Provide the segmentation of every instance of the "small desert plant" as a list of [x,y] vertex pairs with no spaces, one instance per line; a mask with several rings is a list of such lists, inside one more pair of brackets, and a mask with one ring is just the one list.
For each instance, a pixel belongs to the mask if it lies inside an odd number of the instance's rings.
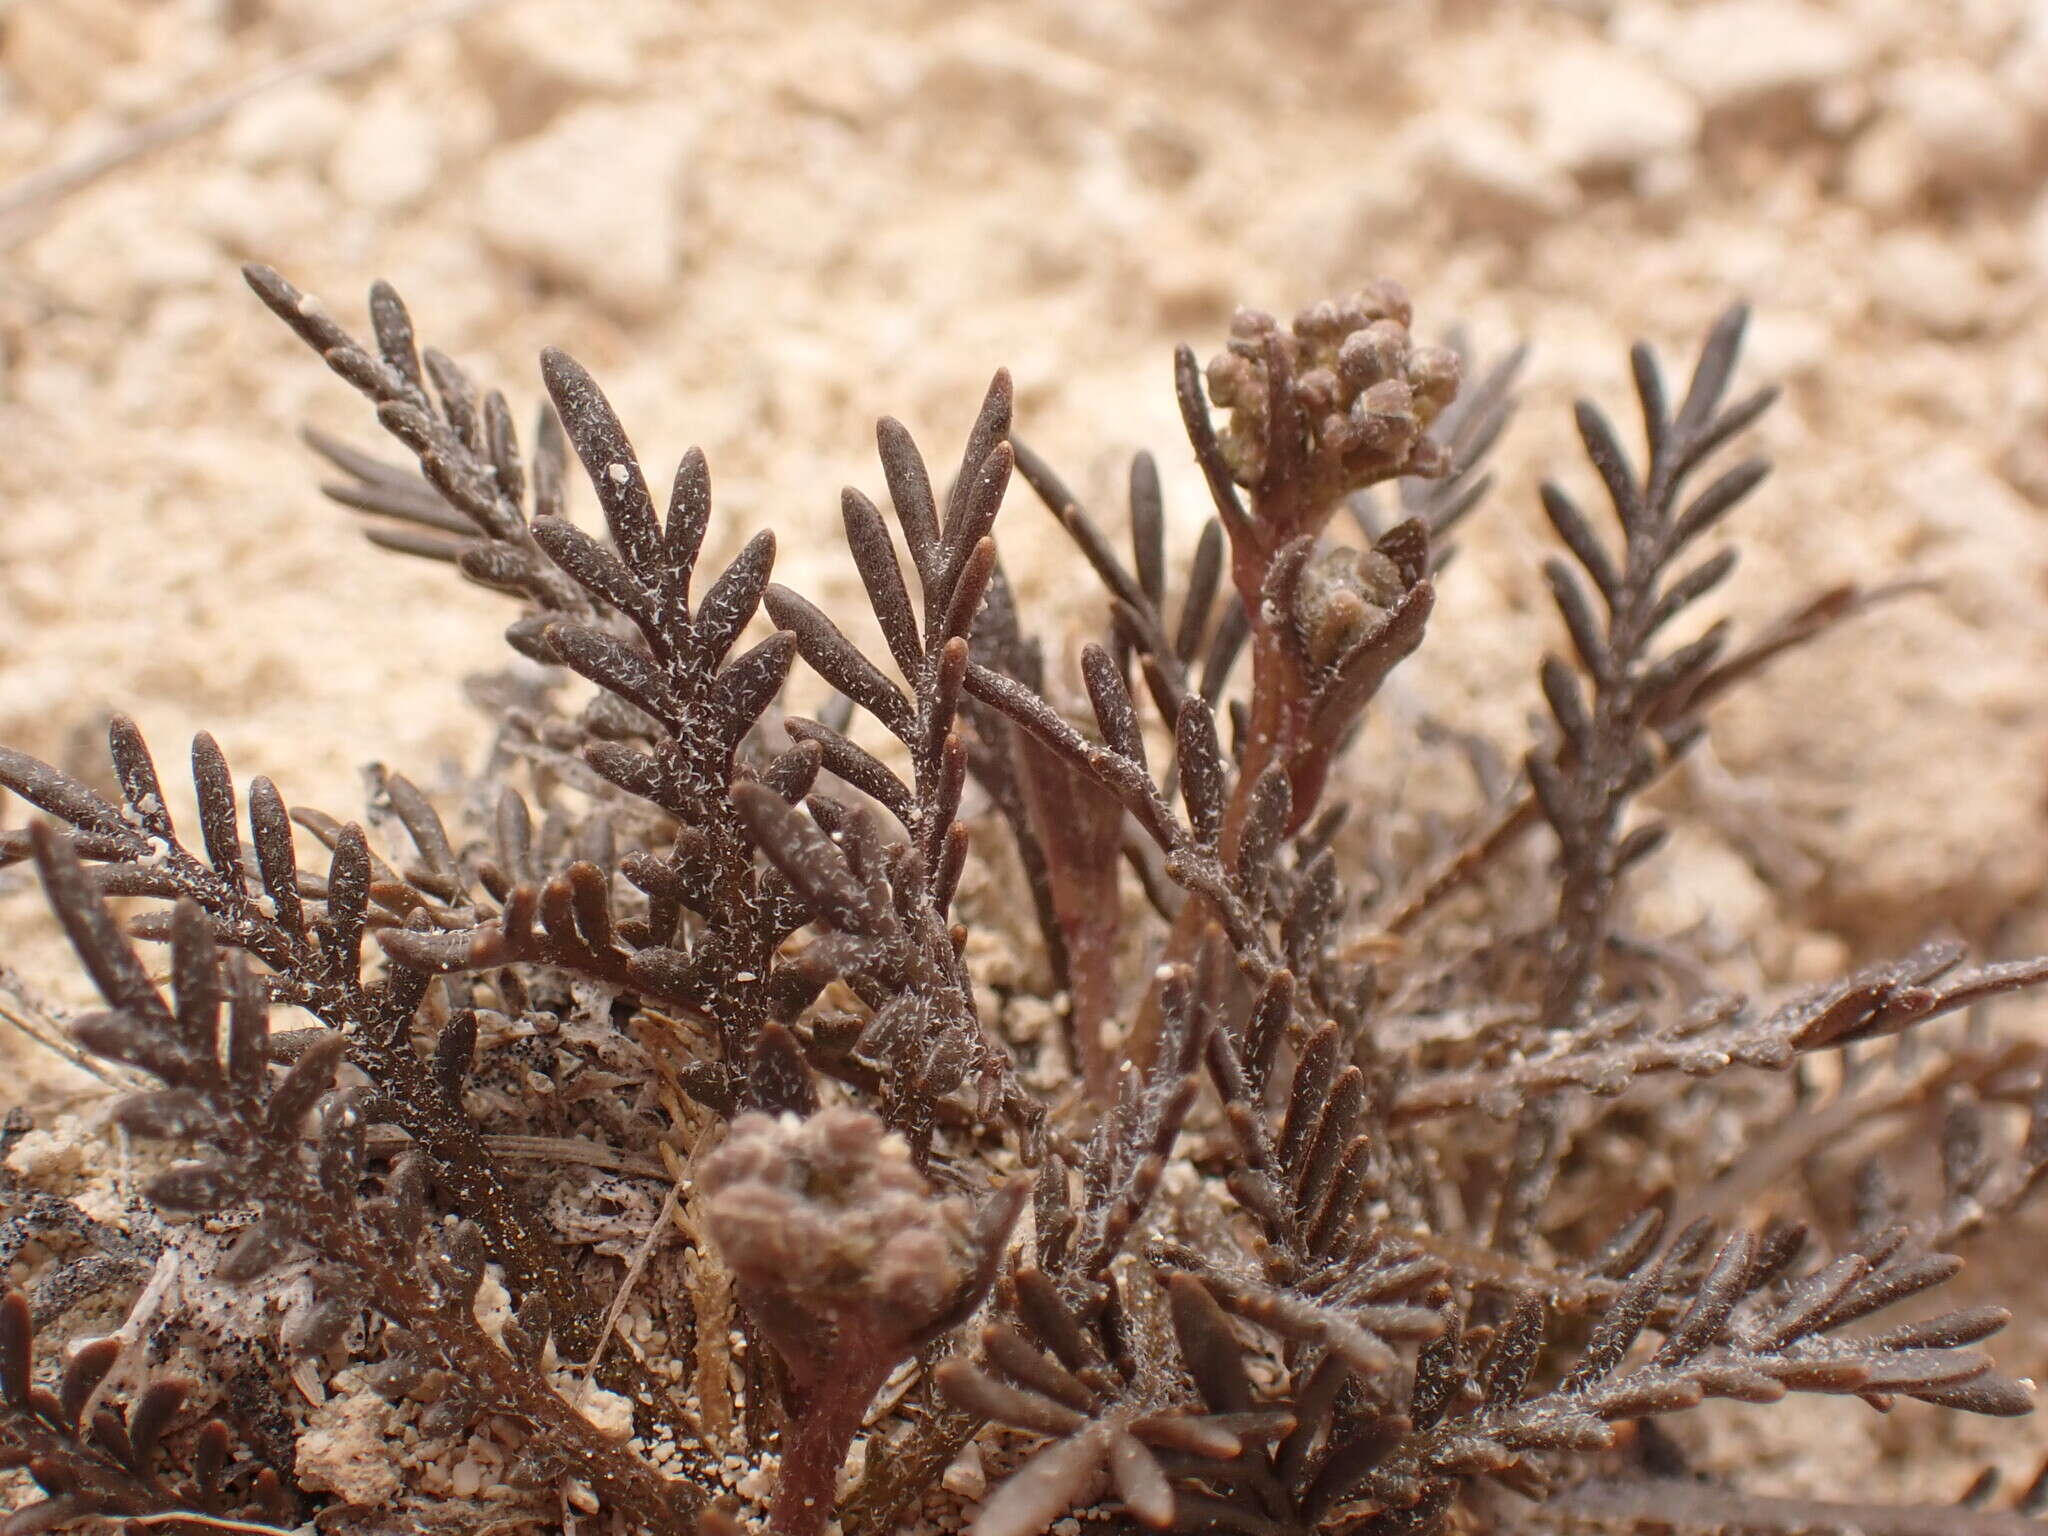
[[[1742,641],[1692,617],[1736,561],[1716,531],[1766,476],[1758,459],[1712,467],[1772,397],[1729,398],[1744,312],[1717,321],[1675,402],[1649,349],[1633,353],[1642,462],[1592,403],[1576,423],[1613,518],[1605,528],[1556,483],[1541,492],[1562,552],[1544,566],[1568,645],[1532,666],[1548,714],[1516,771],[1487,771],[1460,835],[1386,797],[1340,795],[1339,763],[1389,674],[1424,643],[1453,528],[1487,493],[1483,462],[1512,410],[1515,356],[1468,383],[1459,352],[1417,343],[1405,293],[1384,282],[1283,323],[1245,311],[1207,372],[1182,348],[1173,383],[1214,514],[1177,570],[1152,460],[1131,466],[1129,560],[1013,427],[1009,378],[995,376],[948,485],[894,420],[876,433],[892,521],[860,490],[843,493],[845,538],[888,654],[870,657],[825,610],[770,581],[776,540],[763,529],[715,576],[697,570],[713,508],[704,456],[684,454],[663,513],[620,423],[588,374],[555,351],[529,457],[504,399],[416,340],[397,295],[373,289],[369,347],[267,268],[247,272],[256,294],[374,407],[418,474],[314,436],[375,539],[508,594],[521,669],[477,688],[498,722],[494,751],[451,822],[406,778],[379,770],[366,824],[336,822],[194,744],[198,842],[175,825],[141,734],[113,722],[111,795],[20,753],[0,752],[0,782],[47,815],[0,845],[29,860],[106,1008],[68,1024],[120,1093],[114,1123],[169,1145],[120,1221],[6,1176],[7,1250],[29,1288],[0,1302],[0,1452],[42,1486],[3,1527],[11,1536],[86,1519],[190,1530],[582,1530],[1037,1534],[1073,1513],[1120,1528],[1357,1536],[1526,1527],[2020,1531],[2042,1498],[1897,1511],[1752,1497],[1693,1476],[1653,1421],[1717,1398],[1765,1404],[1799,1392],[2022,1415],[2031,1393],[1975,1349],[2009,1314],[1919,1306],[2048,1168],[2044,1052],[1976,1028],[1907,1055],[1877,1043],[2048,978],[2048,961],[1971,966],[1940,945],[1768,1003],[1720,993],[1678,939],[1634,926],[1628,876],[1661,842],[1640,795],[1699,739],[1708,707],[1772,660],[1887,594],[1837,586]],[[1000,565],[995,527],[1016,472],[1106,591],[1108,633],[1054,678]],[[59,1352],[34,1345],[84,1299],[138,1296],[121,1331]],[[1941,1164],[1918,1206],[1896,1193],[1931,1122]],[[595,491],[603,537],[566,517],[571,450]],[[782,706],[798,660],[831,688],[815,719]],[[992,982],[976,929],[1016,948]],[[1855,1132],[1854,1167],[1811,1155]],[[336,1479],[338,1425],[364,1477]]]

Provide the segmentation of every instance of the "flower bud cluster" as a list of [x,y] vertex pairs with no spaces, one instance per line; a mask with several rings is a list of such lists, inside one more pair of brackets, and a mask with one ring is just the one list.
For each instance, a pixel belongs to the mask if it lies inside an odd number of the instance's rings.
[[1321,301],[1298,314],[1289,330],[1265,312],[1241,308],[1233,319],[1228,350],[1211,360],[1206,375],[1211,400],[1230,414],[1219,443],[1237,482],[1260,491],[1275,460],[1272,444],[1274,352],[1283,363],[1282,384],[1307,435],[1301,449],[1312,501],[1323,503],[1395,476],[1443,474],[1448,456],[1424,434],[1457,394],[1460,360],[1449,349],[1414,345],[1409,330],[1412,308],[1401,285],[1384,279],[1340,301]]
[[1305,564],[1296,584],[1292,612],[1302,650],[1317,667],[1333,667],[1359,643],[1377,632],[1409,589],[1394,561],[1382,553],[1325,544]]
[[961,1196],[936,1199],[903,1140],[869,1112],[834,1106],[805,1119],[748,1112],[734,1120],[726,1141],[706,1160],[701,1173],[710,1231],[723,1259],[747,1293],[777,1299],[816,1320],[856,1321],[879,1333],[913,1336],[954,1301],[974,1268],[973,1207]]

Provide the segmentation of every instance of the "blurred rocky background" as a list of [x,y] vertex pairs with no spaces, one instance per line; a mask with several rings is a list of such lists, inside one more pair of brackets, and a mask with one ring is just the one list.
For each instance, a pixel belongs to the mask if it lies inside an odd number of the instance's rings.
[[[1411,286],[1423,332],[1462,323],[1482,356],[1530,340],[1530,400],[1427,647],[1386,712],[1521,738],[1535,647],[1552,639],[1532,485],[1539,472],[1576,476],[1564,402],[1587,390],[1625,409],[1627,341],[1681,349],[1733,295],[1758,307],[1747,372],[1789,388],[1763,436],[1781,471],[1736,529],[1748,552],[1726,606],[1753,620],[1825,581],[1923,574],[1941,583],[1796,658],[1723,714],[1715,753],[1674,792],[1691,866],[1669,893],[1670,917],[1775,933],[1765,964],[1805,972],[1942,923],[2001,948],[2041,938],[2048,640],[2048,6],[2037,0],[1760,0],[1523,4],[1031,0],[1014,5],[505,0],[435,10],[318,0],[12,0],[0,22],[0,740],[87,761],[105,708],[133,711],[166,755],[203,723],[243,774],[270,772],[293,798],[345,812],[372,757],[432,780],[479,745],[455,680],[498,659],[500,604],[435,570],[376,553],[318,496],[301,422],[372,437],[366,413],[244,291],[235,264],[271,261],[354,325],[370,277],[395,281],[430,339],[531,410],[537,347],[564,344],[597,371],[651,460],[700,442],[712,459],[727,550],[767,519],[785,531],[785,580],[846,599],[857,591],[834,538],[837,486],[873,482],[871,418],[899,414],[945,458],[996,364],[1016,372],[1022,429],[1110,513],[1126,456],[1141,444],[1161,451],[1184,532],[1202,515],[1167,388],[1172,342],[1212,349],[1238,302],[1283,311],[1383,272]],[[1002,526],[1004,557],[1047,627],[1094,616],[1050,519],[1021,499]],[[87,181],[62,171],[124,140],[140,149]],[[244,96],[194,127],[179,115]]]
[[[1410,285],[1424,333],[1462,323],[1482,357],[1530,340],[1529,402],[1419,661],[1401,675],[1357,772],[1381,773],[1420,719],[1522,740],[1535,647],[1553,642],[1532,483],[1544,471],[1583,483],[1564,405],[1581,390],[1626,409],[1626,343],[1643,334],[1674,354],[1734,295],[1758,306],[1747,374],[1788,386],[1762,437],[1781,470],[1736,528],[1748,552],[1724,606],[1752,622],[1827,581],[1918,575],[1940,583],[1794,658],[1721,715],[1716,749],[1666,795],[1686,858],[1656,895],[1673,927],[1702,919],[1763,945],[1766,972],[1795,978],[1941,925],[1999,951],[2047,942],[2042,768],[2048,737],[2048,6],[2037,0],[1621,0],[1547,4],[1028,0],[1023,3],[492,0],[438,11],[340,0],[11,0],[0,29],[0,739],[61,760],[96,764],[102,712],[131,710],[168,758],[194,727],[213,729],[241,774],[272,773],[291,798],[346,812],[371,758],[433,782],[480,745],[456,680],[498,660],[501,604],[436,570],[377,553],[318,494],[300,423],[373,437],[366,413],[242,289],[236,263],[270,261],[356,326],[369,278],[395,281],[430,339],[532,410],[537,348],[561,343],[597,371],[650,460],[707,448],[727,551],[767,519],[785,532],[784,578],[833,600],[857,592],[835,536],[838,485],[874,484],[871,419],[898,413],[945,459],[996,364],[1016,372],[1021,425],[1109,514],[1131,449],[1160,450],[1183,536],[1203,514],[1169,399],[1170,344],[1212,349],[1240,301],[1283,311],[1383,272]],[[1063,539],[1025,497],[1001,526],[1003,555],[1046,628],[1098,617]],[[85,179],[64,169],[124,141],[135,152]]]

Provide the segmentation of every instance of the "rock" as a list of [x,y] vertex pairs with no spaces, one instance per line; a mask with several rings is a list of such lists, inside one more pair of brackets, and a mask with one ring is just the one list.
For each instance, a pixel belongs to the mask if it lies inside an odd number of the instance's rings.
[[15,1177],[38,1189],[62,1189],[67,1180],[76,1178],[84,1166],[87,1134],[77,1116],[59,1116],[52,1128],[29,1130],[15,1141],[5,1160],[5,1169]]
[[1788,942],[1784,979],[1789,986],[1808,986],[1831,982],[1847,974],[1854,967],[1855,957],[1852,948],[1839,935],[1808,931],[1799,933]]
[[592,96],[624,95],[635,84],[637,63],[632,37],[622,25],[589,26],[582,0],[553,0],[547,3],[495,7],[457,34],[472,62],[475,82],[490,98],[500,138],[520,138],[539,130],[568,108]]
[[2025,110],[1986,73],[1960,62],[1926,62],[1903,69],[1886,84],[1883,100],[1920,146],[1928,173],[1935,182],[1952,189],[1987,183],[2010,183],[2025,174],[2031,158],[2032,132]]
[[[313,176],[289,166],[258,176],[236,166],[224,165],[181,187],[179,194],[185,205],[182,219],[232,253],[253,255],[275,251],[279,240],[298,238],[301,231],[326,225],[333,219],[334,199],[326,187]],[[218,256],[213,278],[218,278]]]
[[367,1388],[330,1398],[313,1412],[296,1442],[295,1473],[302,1488],[335,1492],[348,1504],[381,1508],[395,1501],[400,1489],[399,1461],[388,1441],[397,1429],[397,1410]]
[[0,67],[30,105],[60,119],[104,104],[102,82],[121,62],[134,56],[137,38],[136,18],[114,0],[58,0],[54,3],[3,7],[4,26],[0,26]]
[[2048,412],[2037,407],[2031,411],[2015,411],[2016,422],[2006,435],[1997,457],[1997,469],[2002,479],[2037,508],[2048,509]]
[[[2041,833],[2039,764],[2048,745],[2048,716],[2040,707],[2040,628],[1986,586],[1967,593],[1964,601],[1983,618],[1965,618],[1950,586],[1973,561],[1961,544],[1980,535],[1963,531],[1949,544],[1929,534],[1927,567],[1944,578],[1941,590],[1888,604],[1796,656],[1715,711],[1714,734],[1732,773],[1783,786],[1782,806],[1801,850],[1820,863],[1824,877],[1802,907],[1804,925],[1841,932],[1861,955],[1905,949],[1927,934],[1931,915],[1943,929],[1978,939],[2005,932],[2011,913],[2036,910],[2048,869],[2048,839]],[[2005,556],[2017,583],[2041,567],[2040,538],[2033,535]],[[1951,514],[1963,525],[1982,504],[1958,498]],[[1843,533],[1845,547],[1859,537],[1852,517]],[[1972,495],[1967,483],[1940,494]]]
[[987,1491],[987,1478],[978,1443],[970,1441],[943,1473],[942,1482],[946,1489],[966,1499],[979,1500]]
[[949,27],[936,39],[910,93],[897,104],[912,111],[928,132],[934,128],[951,138],[966,123],[1000,124],[1014,146],[1071,155],[1110,117],[1109,104],[1117,100],[1117,81],[1111,73],[1079,54],[1051,46],[1022,32],[969,19]]
[[2018,35],[2010,47],[2001,50],[1998,65],[1999,82],[2038,120],[2048,121],[2048,0],[2029,0]]
[[1801,0],[1711,0],[1658,21],[1643,38],[1675,80],[1689,89],[1709,113],[1748,107],[1777,98],[1808,95],[1853,75],[1867,64],[1873,41],[1844,18]]
[[2025,228],[2025,249],[2036,287],[2044,292],[2048,292],[2048,188],[2044,188],[2036,198]]
[[1448,200],[1467,221],[1513,228],[1550,220],[1570,211],[1579,202],[1579,190],[1571,178],[1496,119],[1474,113],[1446,110],[1431,114],[1409,130],[1404,156],[1424,179],[1424,193]]
[[1784,381],[1822,374],[1841,344],[1835,329],[1820,317],[1793,307],[1773,306],[1758,311],[1751,323],[1744,344],[1745,366],[1762,379]]
[[2035,606],[2042,558],[2048,555],[2048,534],[2031,506],[2007,481],[1966,448],[1949,443],[1902,467],[1896,481],[1901,505],[1918,519],[1914,572],[1939,582],[1944,604],[1987,634],[1997,634],[2009,616]]
[[288,164],[307,166],[319,164],[330,152],[349,115],[349,109],[337,93],[322,85],[307,82],[258,96],[235,113],[224,131],[222,145],[229,159],[250,170],[265,170]]
[[1888,233],[1874,244],[1871,261],[1880,305],[1936,336],[1953,339],[1977,329],[1987,318],[1992,298],[1989,282],[1977,259],[1954,239],[1917,226]]
[[1635,169],[1690,152],[1698,138],[1702,113],[1694,99],[1623,49],[1604,45],[1565,47],[1542,62],[1534,80],[1531,101],[1538,150],[1550,163],[1579,176]]
[[1932,180],[1935,173],[1926,147],[1906,122],[1895,116],[1885,116],[1859,135],[1850,148],[1843,169],[1843,188],[1850,199],[1870,212],[1889,218],[1905,215]]
[[1773,894],[1738,850],[1708,828],[1683,819],[1668,823],[1668,841],[1663,850],[1640,866],[1630,884],[1630,920],[1644,932],[1661,935],[1705,929],[1701,939],[1711,947],[1731,945],[1743,935],[1769,932],[1778,906]]
[[134,182],[109,185],[58,210],[60,215],[16,256],[23,269],[68,303],[103,309],[170,290],[201,288],[217,281],[222,263],[218,248],[191,227],[190,210],[163,188]]
[[498,252],[628,318],[646,318],[670,306],[685,252],[681,208],[688,125],[665,107],[595,104],[565,114],[537,136],[502,148],[487,161],[476,188],[471,217],[480,238]]
[[1150,187],[1169,191],[1181,188],[1201,169],[1206,155],[1206,145],[1190,125],[1161,111],[1140,109],[1122,136],[1123,155],[1138,179]]
[[516,1318],[511,1295],[503,1283],[502,1270],[498,1265],[488,1265],[472,1304],[472,1312],[480,1326],[491,1339],[502,1347],[505,1328]]
[[1846,141],[1872,120],[1878,109],[1873,83],[1861,74],[1835,81],[1814,91],[1806,104],[1808,115],[1815,129],[1830,140]]
[[[1855,622],[1853,631],[1786,664],[1807,707],[1769,722],[1766,764],[1797,765],[1808,786],[1855,784],[1859,791],[1808,831],[1826,866],[1827,899],[1816,916],[1869,944],[1892,947],[1926,926],[1930,911],[1962,935],[2002,932],[2013,911],[2036,910],[2048,869],[2048,840],[2041,834],[2039,766],[2048,737],[2048,713],[2042,705],[2038,574],[2048,562],[2048,523],[1986,468],[1974,448],[1956,443],[1905,462],[1887,481],[1888,497],[1908,518],[1900,533],[1912,561],[1901,574],[1932,577],[1939,590],[1886,606]],[[1730,700],[1728,724],[1746,734],[1770,706],[1768,681],[1748,700]]]
[[564,1369],[552,1373],[550,1380],[555,1389],[603,1436],[621,1442],[633,1433],[633,1403],[623,1395],[606,1390],[578,1372]]
[[[1226,329],[1237,301],[1237,290],[1242,274],[1209,250],[1182,244],[1147,261],[1144,275],[1157,323],[1170,334],[1199,334]],[[1385,227],[1368,222],[1366,230]]]
[[409,101],[386,98],[351,114],[328,161],[327,180],[349,210],[390,213],[417,204],[432,190],[439,178],[442,162],[442,119]]

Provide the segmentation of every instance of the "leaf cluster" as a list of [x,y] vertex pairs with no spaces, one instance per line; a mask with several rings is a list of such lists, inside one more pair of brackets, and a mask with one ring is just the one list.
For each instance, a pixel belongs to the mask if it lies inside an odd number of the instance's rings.
[[[1544,566],[1566,644],[1530,667],[1547,715],[1519,755],[1473,747],[1482,790],[1462,830],[1350,788],[1344,765],[1388,679],[1431,638],[1454,528],[1487,493],[1486,457],[1512,416],[1518,352],[1462,388],[1463,351],[1417,343],[1406,293],[1386,282],[1282,322],[1247,311],[1207,370],[1183,348],[1173,383],[1210,505],[1181,565],[1156,462],[1131,464],[1128,556],[1015,426],[1010,378],[994,376],[945,485],[900,422],[876,428],[885,501],[844,491],[844,543],[884,646],[871,656],[838,615],[774,580],[775,535],[758,530],[716,574],[701,569],[715,516],[705,455],[683,453],[664,497],[589,373],[551,350],[529,459],[505,398],[417,339],[406,306],[379,284],[364,344],[271,270],[248,270],[256,295],[372,406],[411,469],[314,435],[373,540],[506,594],[520,671],[482,687],[498,740],[460,806],[380,768],[365,821],[342,822],[234,775],[210,737],[193,744],[196,842],[175,823],[142,733],[113,721],[110,788],[0,749],[0,782],[45,818],[0,836],[0,859],[30,861],[104,1008],[68,1021],[78,1045],[119,1074],[118,1128],[146,1144],[137,1242],[232,1298],[290,1292],[281,1315],[227,1308],[234,1340],[298,1386],[373,1393],[427,1445],[509,1447],[499,1511],[541,1526],[594,1515],[621,1531],[881,1535],[937,1513],[984,1536],[1032,1536],[1073,1511],[1156,1530],[1399,1536],[1467,1525],[1659,1524],[1656,1418],[1803,1393],[2017,1416],[2032,1396],[1977,1347],[2011,1321],[2002,1307],[1929,1301],[2048,1170],[2048,1057],[1991,1033],[1994,1000],[2048,979],[2048,960],[1978,962],[1937,944],[1783,999],[1733,996],[1671,936],[1637,932],[1629,875],[1662,844],[1641,795],[1694,745],[1724,693],[1897,589],[1828,588],[1744,639],[1695,615],[1736,566],[1721,525],[1764,481],[1761,459],[1714,466],[1771,403],[1769,390],[1730,401],[1745,312],[1717,320],[1675,407],[1650,349],[1632,355],[1643,462],[1591,402],[1575,418],[1611,527],[1558,482],[1540,494],[1562,552]],[[45,1489],[6,1530],[106,1519],[367,1518],[179,1419],[193,1387],[159,1379],[112,1407],[119,1339],[87,1342],[45,1387],[20,1293],[0,1305],[0,1447]],[[996,533],[1014,470],[1103,589],[1106,626],[1060,678],[1001,564]],[[1717,1491],[1682,1504],[1713,1530],[1809,1528],[1813,1508]],[[406,1519],[475,1516],[408,1473]],[[130,1288],[146,1266],[125,1251],[68,1285]],[[811,717],[784,706],[799,661],[830,697]],[[1968,1501],[1914,1529],[2004,1530]],[[1736,1150],[1689,1133],[1711,1114],[1743,1127]],[[572,455],[603,527],[570,517]],[[1938,1192],[1909,1163],[1933,1123]],[[1818,1154],[1850,1140],[1876,1150],[1845,1168]],[[97,1231],[39,1208],[35,1233]]]

